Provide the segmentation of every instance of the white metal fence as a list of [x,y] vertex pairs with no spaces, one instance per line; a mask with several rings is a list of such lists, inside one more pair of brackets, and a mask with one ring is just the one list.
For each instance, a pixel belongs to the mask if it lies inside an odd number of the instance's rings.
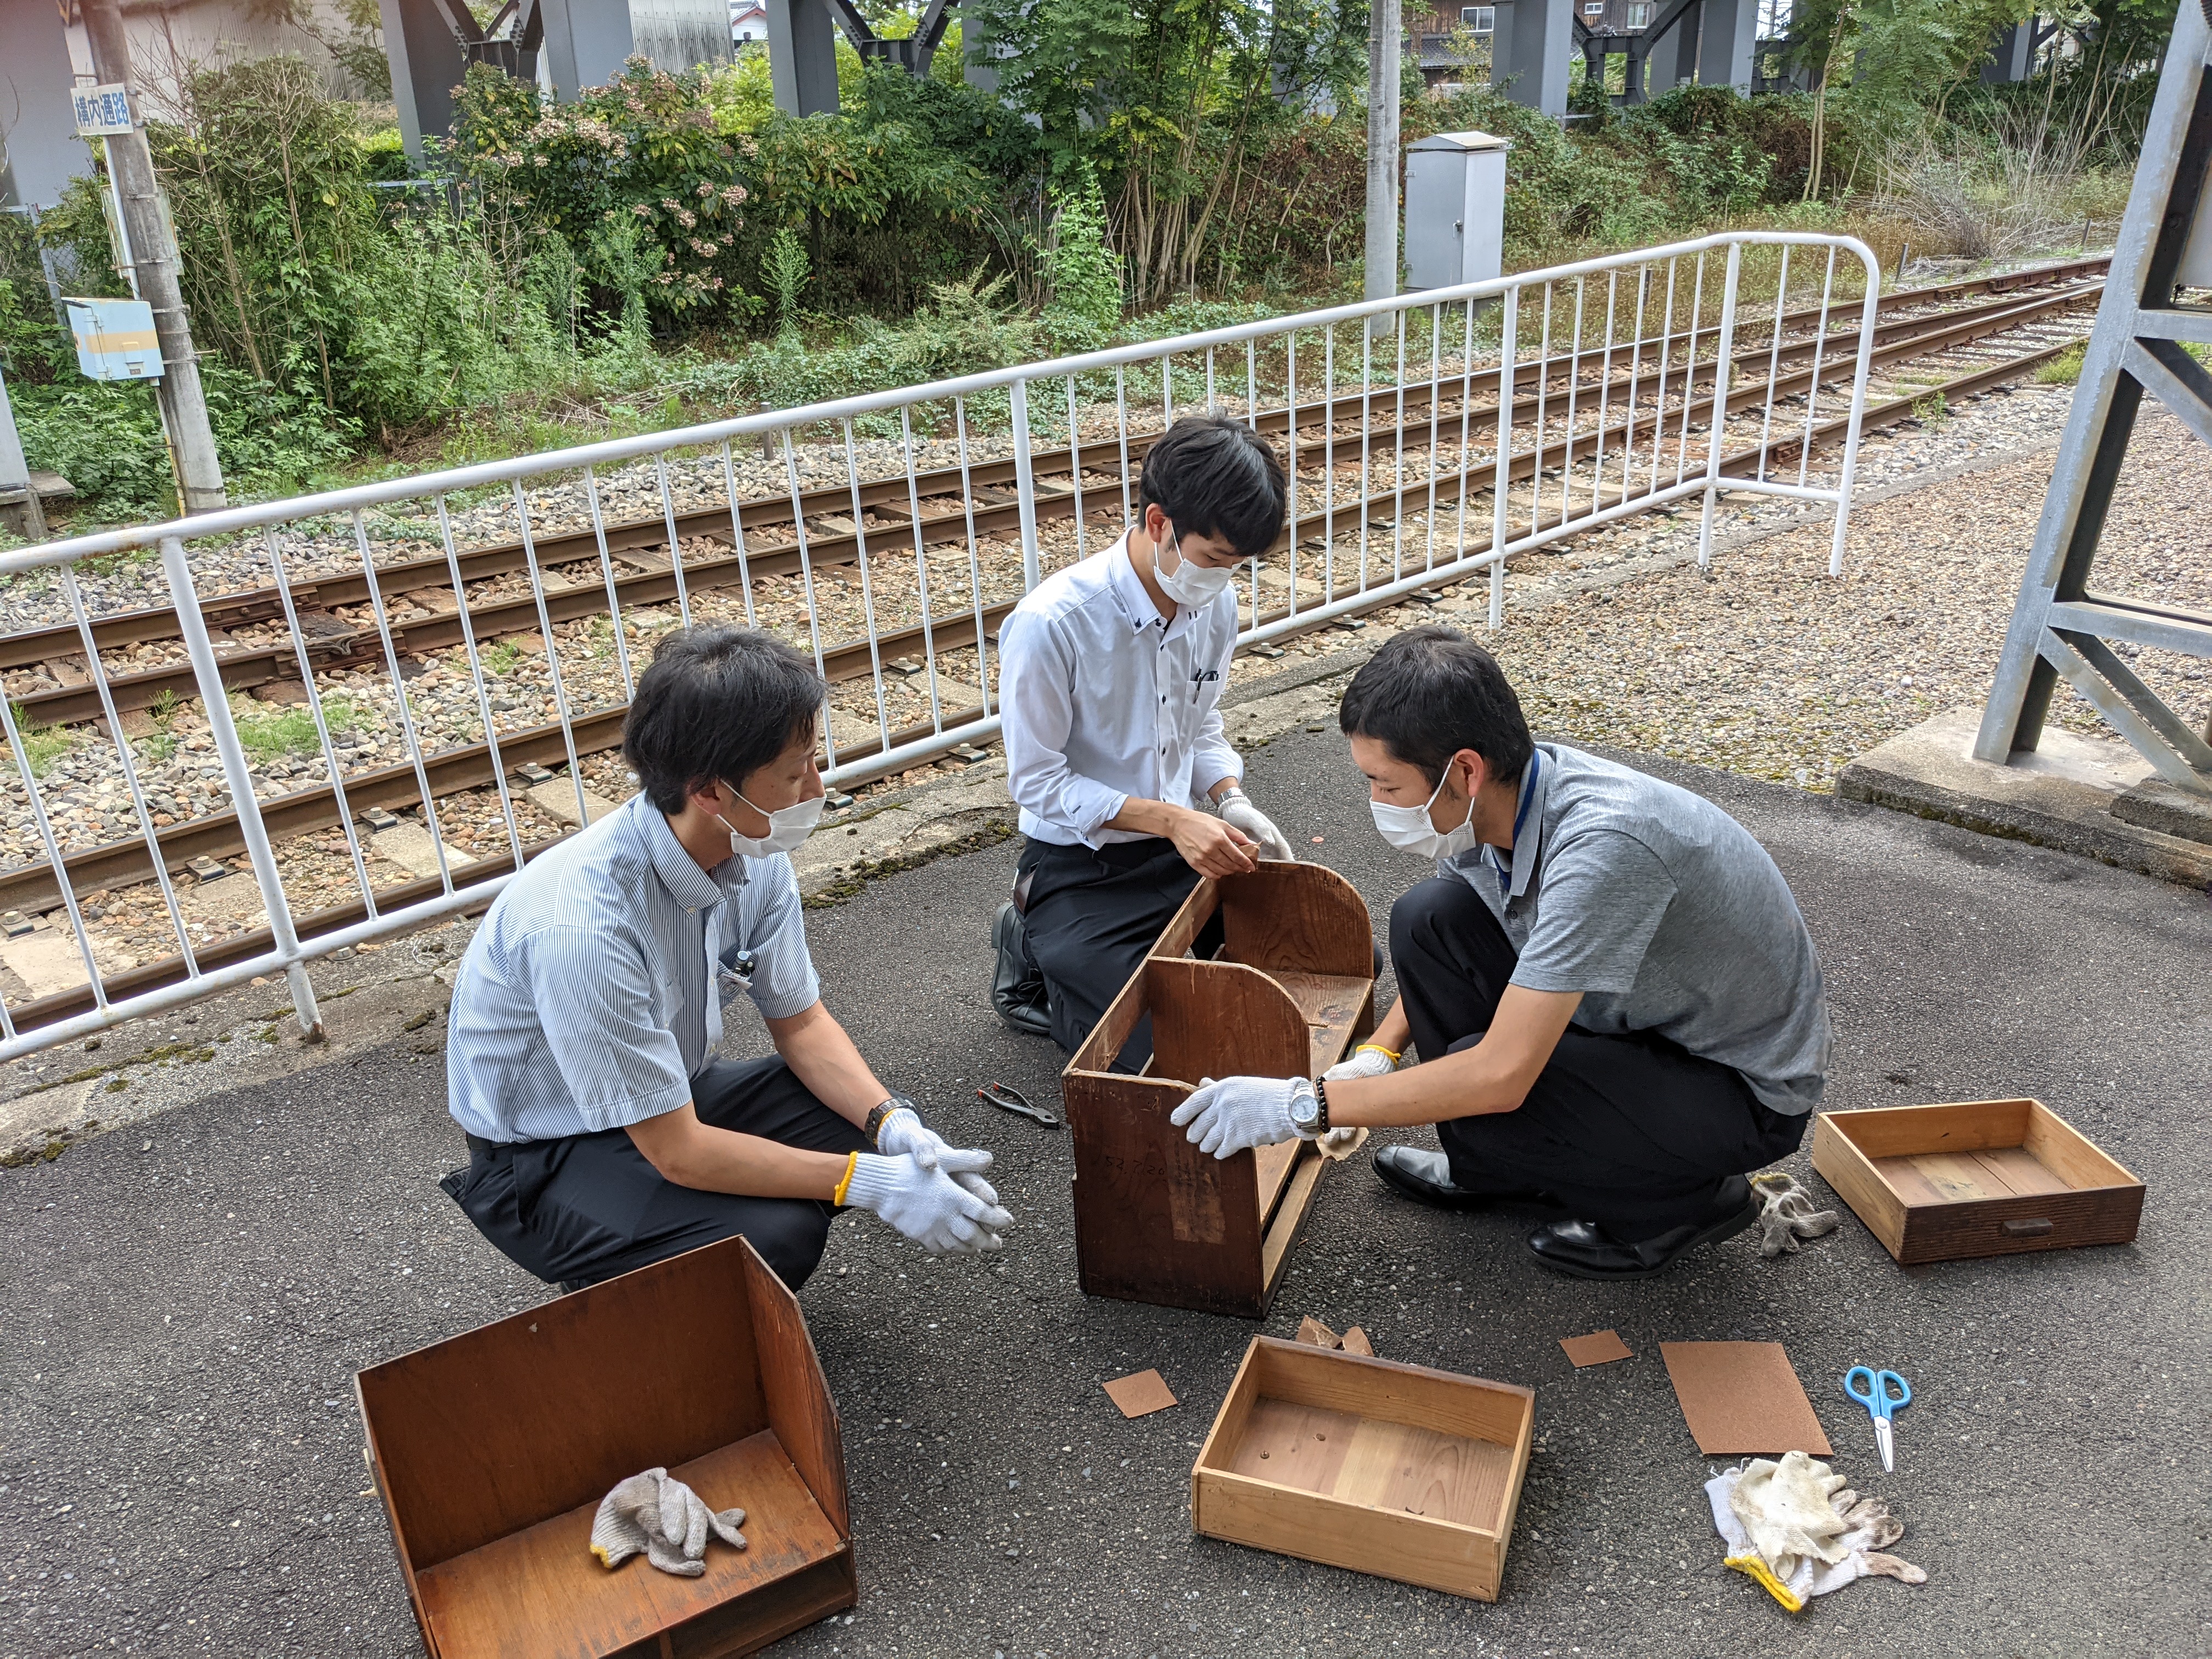
[[[1054,569],[1105,548],[1133,514],[1144,448],[1178,415],[1211,406],[1249,420],[1291,459],[1289,523],[1241,583],[1248,647],[1486,570],[1492,626],[1503,617],[1507,557],[1630,514],[1699,499],[1702,559],[1722,488],[1832,504],[1838,572],[1875,324],[1878,267],[1853,239],[1741,234],[897,390],[69,539],[0,556],[7,773],[0,783],[0,1058],[9,1058],[264,975],[287,974],[302,1026],[320,1030],[306,962],[484,903],[526,860],[630,791],[617,744],[640,657],[667,627],[726,619],[777,631],[809,652],[830,687],[823,756],[832,787],[898,770],[995,735],[994,635],[1014,602]],[[1835,441],[1832,471],[1814,471],[1814,444]]]

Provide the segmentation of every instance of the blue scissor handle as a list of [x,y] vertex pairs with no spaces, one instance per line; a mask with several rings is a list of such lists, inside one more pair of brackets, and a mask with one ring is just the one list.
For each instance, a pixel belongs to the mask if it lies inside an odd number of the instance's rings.
[[1876,1370],[1862,1364],[1847,1370],[1843,1382],[1847,1394],[1876,1418],[1889,1418],[1895,1408],[1909,1405],[1912,1398],[1910,1386],[1902,1376],[1891,1370]]

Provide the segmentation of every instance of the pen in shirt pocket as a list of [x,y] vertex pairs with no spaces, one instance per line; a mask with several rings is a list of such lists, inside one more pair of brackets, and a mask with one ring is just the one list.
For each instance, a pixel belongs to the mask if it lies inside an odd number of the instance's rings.
[[1218,669],[1201,669],[1193,672],[1192,679],[1194,687],[1193,698],[1194,707],[1199,702],[1206,684],[1211,682],[1218,682],[1220,677]]

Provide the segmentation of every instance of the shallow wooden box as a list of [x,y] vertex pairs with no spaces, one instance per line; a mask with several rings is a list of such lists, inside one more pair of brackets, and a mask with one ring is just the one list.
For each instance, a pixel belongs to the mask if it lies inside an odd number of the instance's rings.
[[[1168,1118],[1204,1078],[1318,1075],[1373,1030],[1374,945],[1365,902],[1340,875],[1311,863],[1269,863],[1246,875],[1200,881],[1062,1075],[1075,1160],[1074,1202],[1080,1283],[1086,1293],[1254,1318],[1267,1312],[1313,1201],[1325,1163],[1312,1143],[1295,1140],[1218,1160],[1194,1146]],[[1108,1071],[1142,1016],[1151,1013],[1155,1053],[1141,1076]],[[1190,945],[1218,909],[1226,941],[1214,960],[1194,960]]]
[[1533,1437],[1534,1391],[1525,1388],[1265,1337],[1254,1339],[1193,1470],[1193,1528],[1199,1534],[1485,1601],[1496,1601]]
[[2016,1099],[1820,1114],[1814,1126],[1813,1164],[1900,1264],[2130,1242],[2136,1237],[2144,1196],[2144,1184],[2037,1100]]
[[[796,1301],[743,1238],[732,1238],[646,1267],[361,1372],[356,1381],[376,1478],[427,1650],[435,1659],[707,1658],[749,1653],[857,1601],[838,1417]],[[609,1571],[587,1545],[599,1502],[623,1478],[664,1464],[713,1508],[744,1507],[746,1551],[710,1541],[702,1577],[663,1574],[640,1556]]]

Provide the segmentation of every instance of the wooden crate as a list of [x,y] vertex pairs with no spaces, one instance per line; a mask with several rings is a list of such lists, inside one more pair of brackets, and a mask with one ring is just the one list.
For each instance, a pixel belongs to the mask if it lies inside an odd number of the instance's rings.
[[1192,1522],[1199,1534],[1488,1601],[1498,1599],[1511,1528],[1532,1447],[1534,1391],[1435,1370],[1264,1337],[1254,1339],[1193,1470]]
[[2136,1233],[2144,1196],[2143,1184],[2039,1102],[2014,1099],[1820,1114],[1815,1123],[1813,1164],[1900,1264],[2132,1241]]
[[[601,1656],[695,1659],[750,1653],[857,1601],[838,1417],[796,1300],[743,1238],[732,1238],[644,1268],[363,1371],[356,1379],[373,1462],[409,1593],[431,1659],[601,1659]],[[664,1575],[641,1556],[609,1571],[587,1545],[599,1502],[623,1478],[664,1464],[714,1509],[744,1507],[746,1551],[710,1541],[702,1577]]]
[[[1076,1231],[1081,1286],[1086,1293],[1257,1319],[1267,1312],[1313,1201],[1325,1163],[1311,1143],[1295,1140],[1218,1160],[1193,1145],[1168,1117],[1205,1078],[1318,1075],[1373,1030],[1373,941],[1365,903],[1345,879],[1316,864],[1269,863],[1246,875],[1200,881],[1063,1073],[1063,1095],[1073,1137]],[[1152,1014],[1155,1054],[1141,1076],[1111,1073],[1108,1069],[1141,1018]],[[1226,941],[1215,960],[1193,960],[1189,946],[1218,908]]]

